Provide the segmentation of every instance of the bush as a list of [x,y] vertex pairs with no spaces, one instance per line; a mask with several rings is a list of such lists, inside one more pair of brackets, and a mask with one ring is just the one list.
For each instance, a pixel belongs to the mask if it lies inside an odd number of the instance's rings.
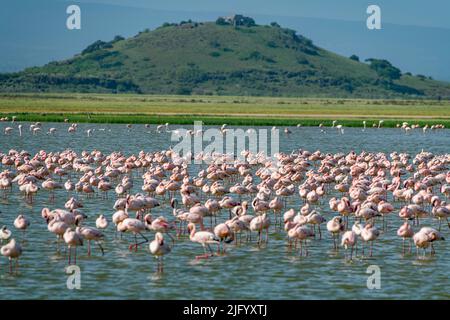
[[220,17],[216,20],[216,24],[219,25],[228,25],[227,21],[222,17]]
[[354,54],[349,57],[352,61],[353,60],[359,62],[360,60],[358,56]]
[[112,43],[119,42],[117,41],[125,40],[125,38],[119,35],[116,35],[112,41],[110,42]]
[[112,48],[112,44],[99,40],[95,42],[82,51],[82,55],[89,53],[94,52],[101,49]]
[[219,52],[215,51],[214,52],[210,52],[209,55],[212,57],[220,57],[221,54]]
[[417,74],[417,77],[422,80],[425,80],[426,78],[426,76],[421,74]]
[[192,91],[192,88],[184,86],[177,88],[176,94],[183,95],[191,95]]
[[298,64],[307,65],[309,64],[309,61],[306,59],[301,57],[297,59],[297,62]]
[[162,24],[160,28],[164,28],[173,26],[177,26],[179,24],[175,23],[172,23],[166,22]]
[[375,59],[372,58],[365,60],[370,63],[370,68],[376,71],[378,75],[382,78],[385,78],[391,80],[399,79],[401,77],[401,73],[400,69],[397,68],[392,65],[389,61],[381,59]]

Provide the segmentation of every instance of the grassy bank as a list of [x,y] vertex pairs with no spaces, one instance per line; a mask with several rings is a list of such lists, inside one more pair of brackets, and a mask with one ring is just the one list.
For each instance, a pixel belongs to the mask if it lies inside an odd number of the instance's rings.
[[365,100],[277,98],[257,97],[188,96],[124,95],[88,94],[1,94],[0,99],[0,117],[16,116],[18,121],[44,121],[59,122],[68,119],[72,122],[123,123],[164,123],[191,124],[196,120],[201,120],[206,124],[218,125],[224,123],[238,125],[293,125],[314,126],[322,123],[328,126],[335,120],[346,126],[361,126],[364,119],[369,127],[383,118],[385,127],[393,127],[404,121],[422,125],[440,123],[450,127],[450,102],[445,101],[413,100]]

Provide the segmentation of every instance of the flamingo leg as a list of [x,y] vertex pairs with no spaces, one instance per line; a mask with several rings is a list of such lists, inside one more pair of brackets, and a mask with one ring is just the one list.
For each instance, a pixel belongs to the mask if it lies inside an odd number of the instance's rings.
[[135,242],[136,240],[135,249],[136,252],[139,245],[140,245],[148,242],[148,238],[147,238],[140,232],[137,233],[145,240],[143,241],[142,241],[138,243],[137,242],[137,238],[135,233]]
[[104,254],[104,249],[99,241],[96,241],[96,242],[100,249],[102,253],[103,256]]
[[60,251],[59,248],[60,250],[59,245],[60,241],[60,237],[58,234],[56,243],[57,245],[57,249],[56,247],[58,253]]
[[175,238],[168,232],[165,233],[171,238],[173,245],[175,245]]
[[[202,244],[204,251],[204,255],[196,256],[196,259],[207,259],[209,256],[207,252],[206,245],[204,244]],[[208,246],[211,251],[211,248],[209,246],[208,244]]]

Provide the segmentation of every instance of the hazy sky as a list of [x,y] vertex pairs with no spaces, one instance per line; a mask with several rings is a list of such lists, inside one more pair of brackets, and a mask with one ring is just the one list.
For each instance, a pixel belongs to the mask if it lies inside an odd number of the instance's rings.
[[382,9],[383,21],[396,24],[450,28],[450,0],[328,0],[161,0],[157,1],[153,0],[79,0],[79,2],[112,4],[150,8],[162,10],[170,10],[200,12],[217,11],[242,12],[249,14],[265,14],[287,16],[312,17],[355,21],[361,21],[366,19],[365,9],[371,4],[379,5]]

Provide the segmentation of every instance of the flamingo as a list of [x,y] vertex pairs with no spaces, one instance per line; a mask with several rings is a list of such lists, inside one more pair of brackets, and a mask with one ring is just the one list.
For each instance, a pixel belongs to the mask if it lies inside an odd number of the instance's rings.
[[225,223],[222,223],[217,225],[214,229],[214,234],[220,241],[218,249],[218,255],[220,252],[221,243],[223,242],[222,253],[225,253],[225,243],[229,243],[233,241],[234,239],[234,234],[229,226]]
[[81,236],[84,239],[88,241],[88,256],[92,255],[91,254],[91,241],[95,241],[99,247],[102,253],[103,256],[104,254],[104,250],[100,242],[104,237],[103,233],[97,229],[92,227],[82,226],[84,227],[76,227],[75,232]]
[[57,236],[57,249],[59,252],[59,243],[60,241],[63,237],[65,232],[69,227],[69,225],[65,222],[60,220],[59,217],[58,217],[53,216],[49,218],[49,221],[47,227],[48,231],[52,232],[53,233]]
[[239,215],[234,216],[232,219],[225,222],[235,236],[234,237],[236,245],[237,245],[238,237],[238,234],[240,243],[242,239],[241,236],[242,231],[249,231],[248,226],[250,226],[239,219]]
[[331,220],[327,222],[327,229],[332,235],[333,240],[334,244],[334,250],[338,250],[337,242],[336,241],[339,236],[339,233],[343,231],[345,227],[342,221],[342,217],[340,216],[336,216],[331,219]]
[[175,228],[174,227],[174,226],[168,223],[168,222],[165,218],[161,216],[155,219],[152,219],[152,214],[148,214],[144,216],[144,221],[148,229],[151,230],[158,232],[167,234],[171,239],[174,245],[175,239],[170,235],[169,231]]
[[344,232],[342,236],[341,242],[341,246],[342,246],[347,250],[349,246],[351,248],[350,255],[350,260],[352,260],[353,250],[353,248],[357,242],[357,236],[355,232],[351,230],[347,230],[349,231]]
[[293,228],[293,232],[291,233],[296,240],[300,240],[300,254],[302,257],[303,253],[303,244],[305,247],[305,256],[309,255],[308,254],[307,239],[313,237],[314,237],[314,233],[309,227],[303,226],[297,226]]
[[74,264],[76,264],[76,255],[77,247],[83,245],[83,240],[82,236],[77,233],[73,230],[69,228],[67,228],[63,235],[63,238],[65,242],[68,246],[69,252],[68,263],[70,266],[72,259],[71,261],[72,253],[72,247],[76,248],[75,249],[74,256]]
[[8,257],[9,263],[9,269],[11,274],[12,272],[12,260],[14,259],[16,260],[15,269],[16,273],[19,266],[19,258],[22,253],[22,249],[21,244],[17,243],[15,239],[11,239],[7,244],[1,247],[0,252],[3,256]]
[[445,207],[445,202],[439,205],[433,206],[432,211],[433,215],[438,218],[439,222],[438,230],[441,231],[441,223],[443,219],[445,219],[450,229],[450,224],[448,220],[448,217],[450,217],[450,208],[446,206]]
[[274,198],[274,199],[269,202],[269,208],[273,210],[275,217],[275,223],[277,223],[278,219],[278,215],[283,208],[284,206],[282,201],[277,197]]
[[319,238],[320,239],[322,239],[320,224],[326,222],[326,219],[315,210],[314,210],[305,218],[307,218],[307,222],[308,224],[312,224],[314,227],[314,231],[316,225],[318,226]]
[[[361,237],[364,242],[370,242],[370,252],[369,256],[371,257],[373,253],[373,241],[374,241],[379,237],[380,233],[378,229],[370,223],[368,223],[362,228],[361,233]],[[364,256],[364,244],[362,250]]]
[[[219,250],[220,240],[219,238],[215,236],[212,232],[206,231],[196,231],[196,227],[194,223],[189,223],[187,227],[189,233],[189,237],[192,242],[200,243],[202,246],[204,250],[204,255],[200,256],[196,256],[196,259],[205,258],[207,258],[214,255],[212,250],[210,246],[210,244],[215,244],[218,246],[218,250]],[[210,252],[209,256],[206,250],[207,246]]]
[[378,212],[381,213],[381,214],[383,218],[383,227],[387,228],[387,219],[386,222],[386,226],[385,223],[385,216],[392,212],[394,209],[393,205],[383,200],[379,202],[377,208]]
[[0,239],[2,242],[5,241],[9,240],[12,234],[12,232],[5,226],[3,226],[0,230]]
[[16,228],[23,231],[24,236],[25,234],[26,229],[30,226],[30,222],[24,215],[20,214],[14,221],[14,224],[15,228]]
[[163,272],[163,256],[171,252],[172,248],[172,247],[167,244],[164,240],[164,236],[161,232],[157,232],[155,235],[155,239],[149,243],[149,249],[150,253],[158,259],[158,272]]
[[99,229],[106,229],[108,226],[108,221],[104,215],[102,213],[96,220],[96,227]]
[[403,239],[403,244],[402,246],[403,254],[405,254],[405,239],[409,237],[410,241],[409,251],[411,251],[411,239],[414,235],[414,231],[411,226],[406,220],[401,227],[397,230],[397,235]]
[[42,187],[47,190],[50,191],[50,201],[54,201],[55,197],[55,190],[57,189],[61,189],[62,187],[62,185],[54,181],[53,179],[49,178],[42,183]]
[[261,244],[262,238],[262,232],[265,228],[266,232],[266,237],[265,241],[267,244],[268,240],[268,231],[270,224],[270,220],[265,211],[262,215],[254,217],[250,222],[249,229],[254,232],[258,232],[258,245]]
[[419,232],[415,233],[413,237],[414,244],[416,245],[417,251],[417,255],[418,253],[418,249],[420,248],[424,249],[424,254],[427,247],[431,246],[431,250],[430,254],[432,255],[436,253],[433,246],[433,242],[436,241],[444,241],[445,239],[440,232],[430,227],[424,227],[419,230]]
[[[146,230],[146,226],[145,226],[144,222],[134,218],[125,218],[124,220],[119,222],[117,226],[117,229],[122,232],[130,232],[134,234],[134,245],[132,243],[129,247],[130,252],[131,251],[133,247],[134,247],[136,252],[138,250],[138,246],[144,243],[148,243],[148,238],[145,237],[142,232]],[[138,243],[137,240],[137,234],[138,234],[144,239],[143,241]]]
[[[112,221],[115,225],[116,227],[116,235],[117,237],[117,232],[120,231],[119,228],[119,224],[124,220],[127,218],[129,218],[128,213],[127,213],[123,210],[119,210],[115,212],[112,217]],[[121,234],[122,236],[122,233]]]

